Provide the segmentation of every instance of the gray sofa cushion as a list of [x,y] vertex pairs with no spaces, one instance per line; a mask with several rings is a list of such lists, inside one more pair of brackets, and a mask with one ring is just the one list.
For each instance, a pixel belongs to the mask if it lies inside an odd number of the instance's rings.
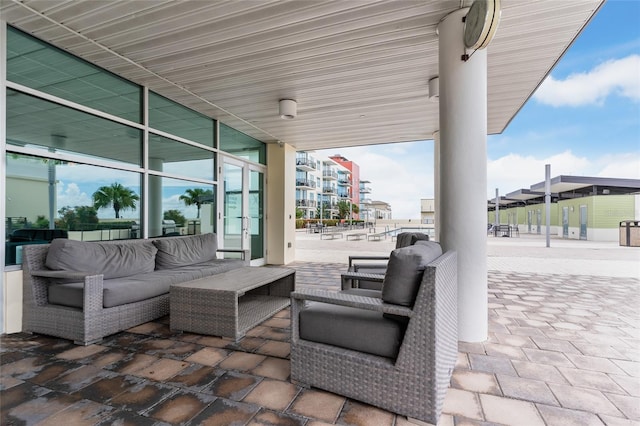
[[[125,304],[137,302],[169,293],[169,289],[171,282],[171,276],[152,272],[145,274],[141,274],[129,277],[106,280],[103,283],[103,308],[109,308]],[[79,308],[83,308],[83,291],[84,283],[63,283],[49,286],[48,293],[48,297],[49,303],[59,305]]]
[[441,246],[437,243],[428,241],[417,241],[415,245],[393,250],[391,254],[382,287],[382,300],[388,303],[412,307],[413,306],[422,278],[425,269],[428,264],[442,254]]
[[400,345],[404,336],[405,328],[400,322],[385,318],[381,313],[348,307],[323,303],[310,303],[299,313],[299,334],[302,339],[326,344],[394,359],[397,357]]
[[217,244],[216,234],[209,233],[207,234],[196,235],[185,237],[173,237],[154,240],[153,243],[158,250],[156,257],[156,269],[168,269],[205,262],[216,258]]
[[86,242],[64,239],[54,239],[49,247],[45,263],[48,268],[54,270],[69,270],[83,272],[93,275],[104,274],[104,279],[110,279],[129,276],[153,271],[155,267],[155,257],[157,250],[151,242],[147,242],[139,244],[106,244],[98,242]]
[[[132,303],[169,293],[170,285],[214,275],[244,266],[244,261],[237,259],[217,259],[206,262],[172,269],[158,270],[143,274],[103,281],[103,307],[108,308],[125,304]],[[59,284],[49,286],[48,293],[49,303],[54,304],[79,308],[83,308],[83,291],[84,283],[75,282]]]

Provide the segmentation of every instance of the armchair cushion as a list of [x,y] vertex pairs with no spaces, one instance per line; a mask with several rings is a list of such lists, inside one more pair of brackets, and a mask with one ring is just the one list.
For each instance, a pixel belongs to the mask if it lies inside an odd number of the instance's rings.
[[404,232],[397,235],[396,240],[396,248],[401,248],[413,245],[418,241],[422,241],[423,240],[428,241],[429,237],[427,234],[415,232]]
[[392,250],[382,287],[382,298],[384,302],[394,304],[412,307],[415,300],[422,278],[425,269],[430,262],[438,257],[443,253],[441,247],[438,243],[427,241],[417,241],[416,244],[398,249]]
[[385,318],[382,313],[364,310],[362,309],[316,302],[311,302],[301,310],[299,317],[299,332],[300,338],[311,341],[340,347],[357,351],[394,359],[396,358],[403,339],[406,326],[400,322]]
[[85,272],[89,275],[103,274],[105,279],[117,278],[152,272],[155,267],[156,248],[150,243],[144,243],[134,246],[92,242],[87,242],[65,239],[53,239],[47,253],[45,264],[51,270],[68,270]]
[[156,257],[156,269],[169,269],[206,262],[216,258],[217,246],[217,240],[215,234],[209,233],[207,234],[195,235],[187,237],[175,237],[158,239],[152,242],[158,250]]

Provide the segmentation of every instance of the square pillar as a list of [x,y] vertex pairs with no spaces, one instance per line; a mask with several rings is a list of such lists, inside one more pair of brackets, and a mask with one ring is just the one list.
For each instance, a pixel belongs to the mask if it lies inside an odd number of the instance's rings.
[[266,204],[266,264],[285,265],[295,260],[295,234],[296,208],[295,199],[296,151],[291,145],[271,143],[267,145]]

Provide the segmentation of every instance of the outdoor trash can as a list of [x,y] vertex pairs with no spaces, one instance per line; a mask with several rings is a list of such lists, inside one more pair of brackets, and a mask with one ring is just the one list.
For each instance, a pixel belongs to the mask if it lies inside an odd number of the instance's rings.
[[620,222],[619,235],[620,246],[640,247],[640,221],[627,220]]

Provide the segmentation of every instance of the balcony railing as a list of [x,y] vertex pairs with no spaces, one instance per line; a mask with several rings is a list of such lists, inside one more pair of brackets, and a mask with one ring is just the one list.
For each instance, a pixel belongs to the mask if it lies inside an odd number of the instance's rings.
[[323,193],[326,194],[328,194],[337,195],[337,191],[336,188],[328,187],[324,187],[323,189]]
[[345,179],[342,178],[338,179],[338,184],[341,185],[346,186],[350,186],[351,184],[350,180],[349,179]]
[[370,187],[362,186],[359,188],[359,192],[362,193],[371,193],[372,191]]
[[296,179],[296,187],[316,188],[316,183],[314,180],[308,179]]
[[326,179],[337,180],[338,176],[338,173],[334,171],[327,170],[323,170],[323,178]]
[[306,208],[316,208],[317,206],[317,201],[313,200],[312,200],[298,199],[300,200],[296,200],[296,205],[297,207]]
[[296,161],[296,166],[298,169],[310,171],[311,170],[316,170],[316,161],[313,159],[301,158],[297,158]]

